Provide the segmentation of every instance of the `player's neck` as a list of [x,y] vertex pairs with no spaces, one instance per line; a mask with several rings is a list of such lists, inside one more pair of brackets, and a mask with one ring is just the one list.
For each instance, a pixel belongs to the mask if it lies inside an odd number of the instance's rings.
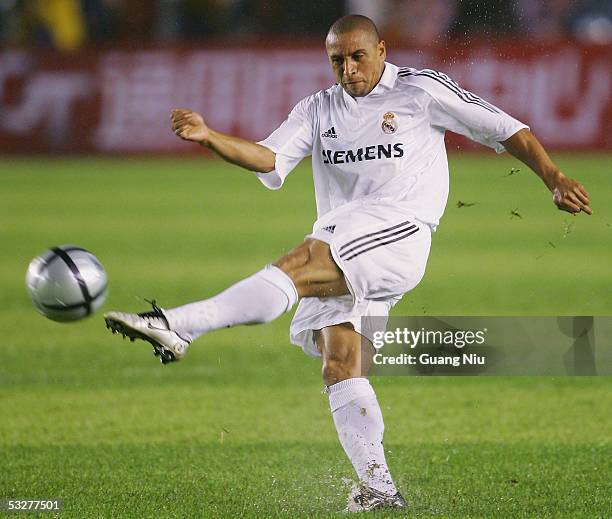
[[[362,96],[358,96],[362,98],[363,98],[368,96],[379,84],[381,80],[385,70],[386,65],[387,64],[383,63],[383,66],[378,76],[377,80],[370,90],[365,94]],[[358,99],[353,96],[355,99]]]

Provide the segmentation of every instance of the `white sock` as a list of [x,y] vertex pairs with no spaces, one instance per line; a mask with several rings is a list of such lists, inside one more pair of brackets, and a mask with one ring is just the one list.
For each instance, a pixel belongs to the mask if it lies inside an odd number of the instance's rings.
[[234,326],[240,324],[251,324],[269,322],[290,310],[299,297],[294,284],[290,277],[275,265],[268,265],[253,275],[233,285],[219,294],[211,298],[164,311],[172,329],[187,339],[191,341],[205,333],[217,329]]
[[366,378],[350,378],[327,387],[333,419],[342,445],[361,481],[370,487],[389,495],[394,495],[397,491],[390,474],[386,463],[382,441],[383,441],[384,424],[379,405],[372,387]]

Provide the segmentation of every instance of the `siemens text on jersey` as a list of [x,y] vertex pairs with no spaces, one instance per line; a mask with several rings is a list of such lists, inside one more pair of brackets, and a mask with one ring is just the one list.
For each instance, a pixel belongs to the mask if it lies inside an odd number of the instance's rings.
[[359,148],[355,150],[321,150],[324,164],[339,164],[363,161],[366,160],[374,160],[386,158],[398,158],[403,157],[404,153],[403,147],[403,143],[397,143],[384,145],[382,144],[368,146],[364,148]]

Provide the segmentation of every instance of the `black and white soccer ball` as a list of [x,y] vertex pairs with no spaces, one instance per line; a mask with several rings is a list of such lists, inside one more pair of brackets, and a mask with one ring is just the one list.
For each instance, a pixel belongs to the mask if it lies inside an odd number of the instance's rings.
[[26,276],[26,286],[34,304],[40,313],[51,320],[63,322],[79,320],[92,314],[101,307],[107,296],[107,275],[102,265],[95,256],[83,248],[71,245],[62,245],[51,248],[32,260],[28,268]]

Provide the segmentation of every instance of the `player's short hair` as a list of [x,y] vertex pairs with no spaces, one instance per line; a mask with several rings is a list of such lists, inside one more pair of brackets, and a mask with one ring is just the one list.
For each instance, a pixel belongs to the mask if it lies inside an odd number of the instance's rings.
[[364,31],[378,42],[381,39],[377,28],[373,21],[368,17],[361,15],[347,15],[340,18],[333,23],[328,31],[327,36],[333,35],[337,36],[358,30]]

